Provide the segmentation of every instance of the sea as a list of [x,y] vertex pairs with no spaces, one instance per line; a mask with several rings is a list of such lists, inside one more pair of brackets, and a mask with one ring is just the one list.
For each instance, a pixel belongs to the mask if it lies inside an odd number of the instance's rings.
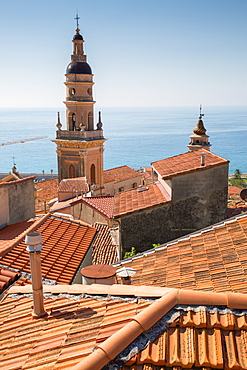
[[[152,162],[187,152],[187,146],[199,116],[199,107],[169,107],[111,108],[105,107],[96,109],[95,116],[101,110],[104,134],[106,138],[104,156],[104,170],[120,166],[127,165],[137,170],[141,167],[147,167]],[[62,129],[65,129],[65,110],[63,106],[59,108],[0,108],[0,173],[8,173],[15,164],[19,173],[57,173],[56,145],[52,142],[56,134],[57,112],[60,111],[61,117]],[[243,173],[247,173],[247,106],[207,107],[203,108],[203,121],[208,134],[212,152],[230,161],[229,170],[230,174],[234,173],[235,169],[239,169]],[[47,136],[41,139],[29,140],[34,138]]]

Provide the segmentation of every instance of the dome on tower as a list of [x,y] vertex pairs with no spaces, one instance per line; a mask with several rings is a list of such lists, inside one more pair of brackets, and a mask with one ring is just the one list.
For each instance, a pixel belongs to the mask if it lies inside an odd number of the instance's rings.
[[72,62],[67,66],[66,73],[67,74],[92,74],[92,72],[91,68],[87,62]]
[[201,115],[200,115],[196,126],[193,131],[195,132],[193,133],[200,135],[204,135],[206,132],[206,130],[204,126],[203,122],[201,118]]
[[73,41],[76,40],[83,40],[83,37],[78,33],[74,35],[73,40]]

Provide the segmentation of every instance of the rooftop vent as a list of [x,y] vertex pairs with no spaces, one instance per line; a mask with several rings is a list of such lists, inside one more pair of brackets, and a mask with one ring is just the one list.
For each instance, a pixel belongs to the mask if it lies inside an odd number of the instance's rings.
[[42,244],[42,237],[40,233],[36,232],[32,232],[27,234],[25,238],[25,242],[27,245],[26,249],[29,253],[30,263],[31,275],[33,294],[33,314],[32,312],[33,317],[38,318],[46,315],[47,314],[44,308],[43,297],[42,275],[41,270],[40,252],[43,248],[41,242]]
[[201,155],[201,166],[205,166],[205,152],[202,152]]
[[81,269],[82,280],[82,284],[86,285],[90,285],[95,283],[98,284],[112,285],[112,284],[116,283],[116,268],[112,266],[108,265],[101,264],[97,264],[95,265],[91,265]]
[[136,270],[132,268],[126,267],[122,267],[116,271],[117,276],[121,277],[122,283],[124,285],[130,285],[131,283],[131,276],[133,276],[136,272]]
[[137,190],[138,192],[142,192],[147,190],[150,188],[146,187],[141,187],[143,188],[138,188]]

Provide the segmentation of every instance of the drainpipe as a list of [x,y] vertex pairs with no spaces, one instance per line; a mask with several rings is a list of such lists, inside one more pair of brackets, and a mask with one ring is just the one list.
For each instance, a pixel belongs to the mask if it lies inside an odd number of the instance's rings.
[[42,276],[41,269],[40,252],[43,248],[41,243],[42,241],[42,237],[40,233],[36,232],[32,232],[27,234],[25,238],[25,242],[27,246],[26,250],[29,252],[30,264],[31,275],[33,294],[33,312],[32,314],[34,318],[38,318],[47,315],[47,314],[44,308],[43,295]]

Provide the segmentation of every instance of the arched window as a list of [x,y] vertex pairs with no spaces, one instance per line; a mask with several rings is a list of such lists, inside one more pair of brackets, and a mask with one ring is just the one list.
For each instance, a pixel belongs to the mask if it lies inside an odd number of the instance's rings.
[[75,169],[74,165],[70,164],[68,170],[68,178],[75,178],[76,177],[75,174]]
[[119,192],[123,192],[124,191],[124,187],[120,187],[119,190]]
[[90,170],[90,175],[91,185],[96,183],[96,171],[95,166],[96,165],[92,164]]
[[72,115],[72,130],[75,131],[76,125],[76,116],[74,112]]
[[88,114],[88,129],[89,131],[93,131],[93,114],[94,113],[90,112]]
[[137,182],[133,183],[132,187],[135,188],[137,187],[137,183],[135,183]]

